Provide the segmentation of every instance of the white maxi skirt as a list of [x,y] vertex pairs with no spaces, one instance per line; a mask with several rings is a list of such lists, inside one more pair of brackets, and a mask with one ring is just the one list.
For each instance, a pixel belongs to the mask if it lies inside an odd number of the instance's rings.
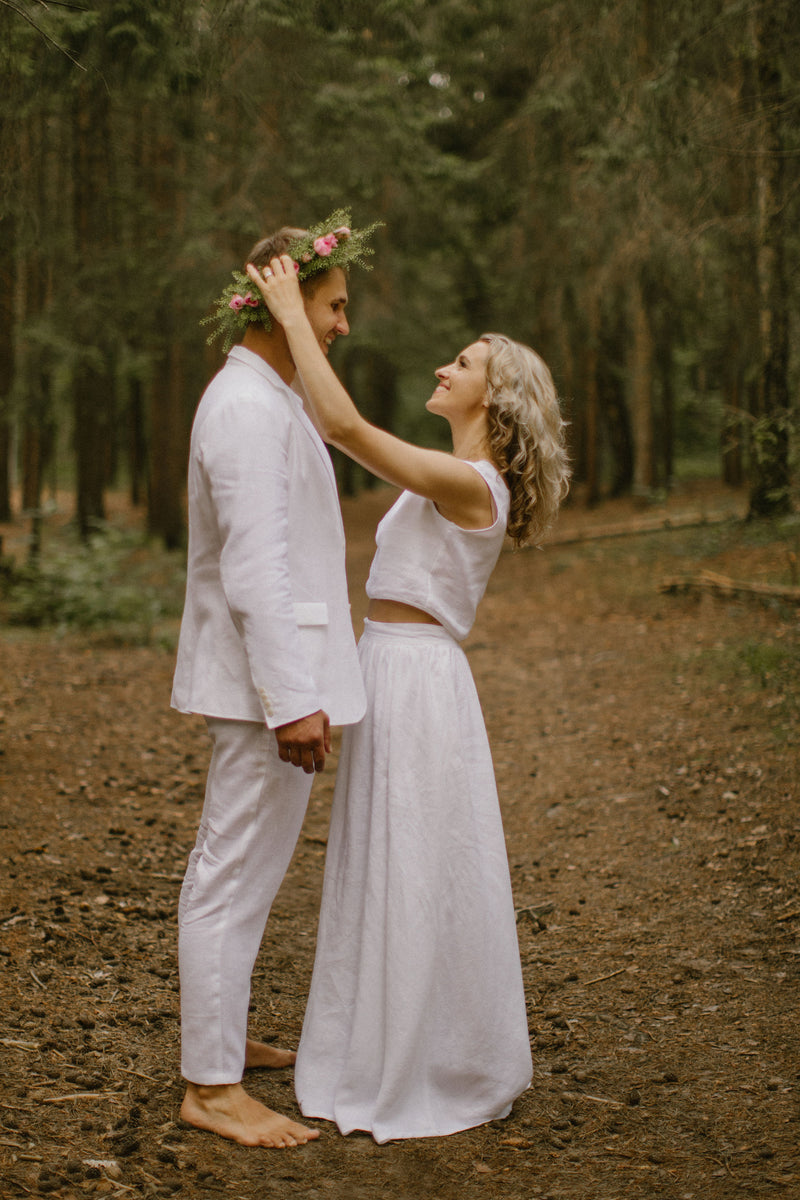
[[342,1133],[369,1130],[376,1142],[450,1134],[509,1114],[512,1103],[530,1084],[532,1068],[525,1002],[506,849],[489,746],[479,701],[465,653],[441,626],[367,622],[358,650],[368,696],[367,716],[344,732],[333,805],[314,970],[295,1071],[297,1100],[305,1117],[335,1121]]

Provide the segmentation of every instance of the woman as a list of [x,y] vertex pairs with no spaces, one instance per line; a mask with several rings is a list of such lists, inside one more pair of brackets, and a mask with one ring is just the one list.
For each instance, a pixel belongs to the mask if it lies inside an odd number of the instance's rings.
[[491,757],[477,694],[460,641],[467,635],[507,531],[516,544],[541,539],[567,489],[568,472],[561,417],[549,370],[533,351],[498,335],[485,335],[436,373],[439,382],[426,407],[450,422],[453,455],[409,445],[363,420],[335,376],[306,319],[291,257],[283,256],[263,271],[247,268],[285,333],[321,436],[390,483],[406,489],[378,527],[376,552],[367,586],[370,607],[358,651],[368,693],[368,715],[344,734],[334,797],[314,973],[296,1067],[296,1092],[303,1115],[335,1121],[342,1132],[368,1130],[376,1141],[450,1134],[507,1115],[514,1100],[530,1084],[531,1058],[511,887]]

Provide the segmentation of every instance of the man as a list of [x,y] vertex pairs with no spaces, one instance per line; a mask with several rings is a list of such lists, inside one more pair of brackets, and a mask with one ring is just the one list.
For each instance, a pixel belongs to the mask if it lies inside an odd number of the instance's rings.
[[[342,523],[331,459],[294,390],[295,368],[283,330],[249,294],[227,293],[217,309],[229,338],[240,328],[245,334],[202,397],[193,425],[189,469],[189,543],[187,587],[172,700],[175,709],[205,715],[213,746],[202,817],[181,893],[179,915],[179,958],[181,985],[182,1073],[188,1083],[180,1114],[185,1121],[247,1145],[286,1147],[305,1143],[319,1134],[252,1099],[240,1084],[245,1067],[286,1067],[295,1054],[247,1038],[250,978],[273,899],[288,867],[303,821],[314,772],[322,770],[330,745],[330,725],[359,722],[366,707],[347,600]],[[326,354],[336,337],[348,334],[346,266],[362,259],[364,236],[342,224],[313,231],[286,229],[256,245],[249,261],[261,267],[277,254],[291,252],[298,265],[308,317]]]

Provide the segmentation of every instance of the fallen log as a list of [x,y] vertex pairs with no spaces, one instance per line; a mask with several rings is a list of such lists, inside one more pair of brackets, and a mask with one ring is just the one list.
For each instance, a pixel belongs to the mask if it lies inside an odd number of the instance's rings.
[[761,600],[776,599],[791,604],[800,605],[800,586],[783,586],[764,583],[739,581],[707,570],[698,573],[664,579],[659,586],[659,592],[670,594],[693,594],[706,592],[725,598],[752,598]]
[[554,530],[546,539],[547,545],[562,545],[592,540],[606,539],[652,532],[668,531],[673,529],[697,527],[743,520],[744,512],[731,511],[715,513],[695,512],[690,512],[633,517],[625,521],[602,525],[588,526],[578,530]]

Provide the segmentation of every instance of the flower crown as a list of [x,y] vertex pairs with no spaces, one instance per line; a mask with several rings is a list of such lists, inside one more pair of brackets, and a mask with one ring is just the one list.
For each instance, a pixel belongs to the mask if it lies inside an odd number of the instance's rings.
[[[293,259],[299,280],[304,281],[319,273],[338,267],[346,269],[353,264],[372,269],[366,258],[375,252],[366,244],[372,234],[382,223],[376,222],[362,230],[353,230],[350,226],[350,212],[339,208],[327,220],[313,227],[302,236],[291,241],[287,251]],[[223,337],[223,353],[227,353],[233,344],[241,339],[250,325],[257,325],[270,332],[272,325],[271,315],[268,307],[245,271],[232,271],[232,283],[225,288],[215,303],[214,312],[202,320],[200,324],[214,324],[215,328],[207,340],[209,345],[219,336]]]

